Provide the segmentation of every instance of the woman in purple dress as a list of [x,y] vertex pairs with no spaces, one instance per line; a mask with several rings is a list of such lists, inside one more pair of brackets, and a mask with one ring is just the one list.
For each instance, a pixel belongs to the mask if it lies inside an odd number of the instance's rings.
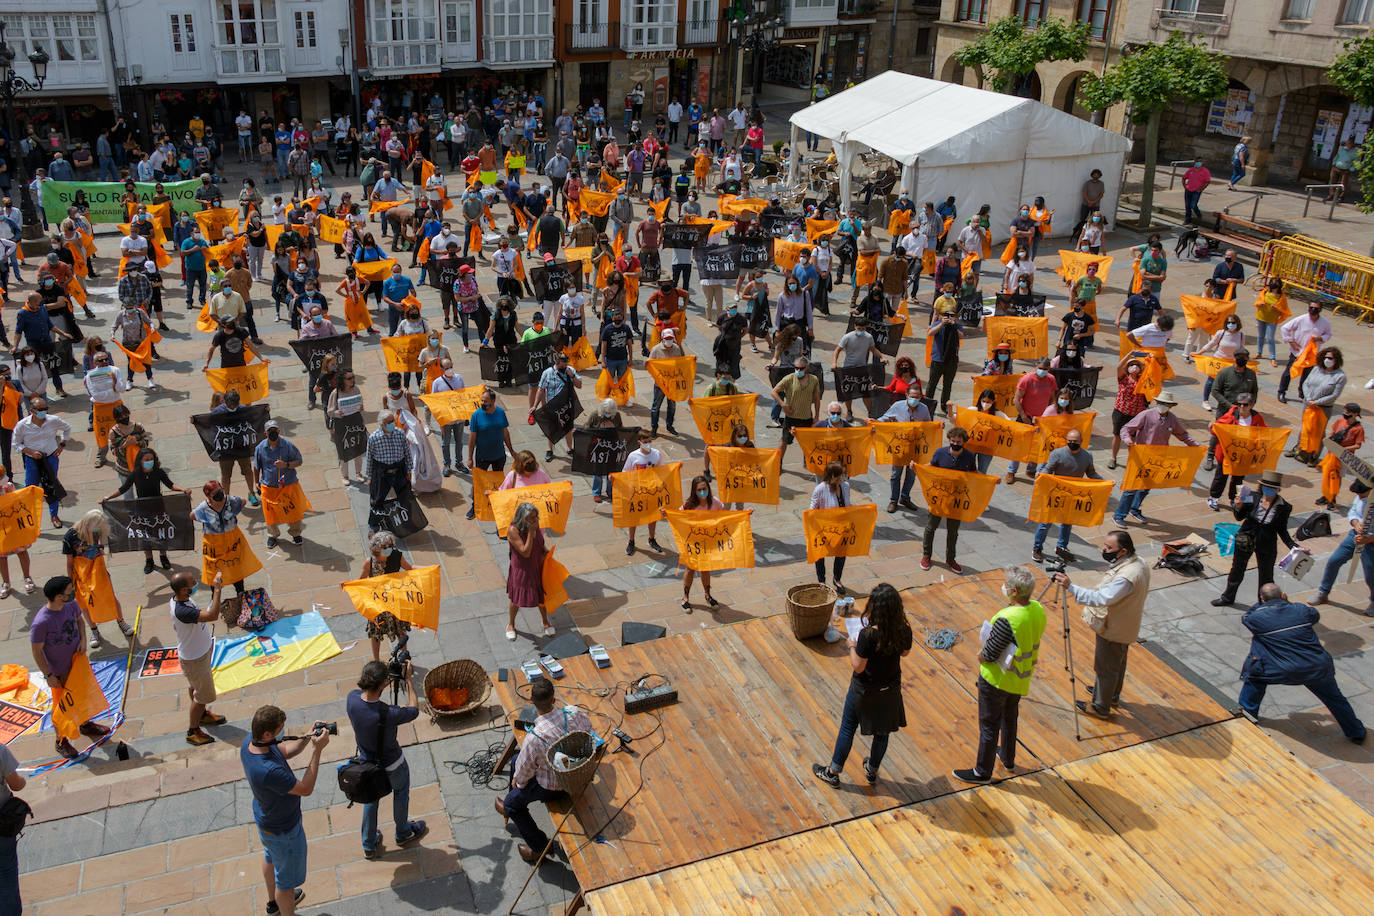
[[513,641],[516,637],[515,622],[518,609],[522,607],[539,607],[544,635],[551,636],[555,633],[544,606],[542,572],[546,551],[540,526],[538,509],[530,503],[520,503],[507,533],[510,555],[507,589],[509,600],[509,617],[506,638]]

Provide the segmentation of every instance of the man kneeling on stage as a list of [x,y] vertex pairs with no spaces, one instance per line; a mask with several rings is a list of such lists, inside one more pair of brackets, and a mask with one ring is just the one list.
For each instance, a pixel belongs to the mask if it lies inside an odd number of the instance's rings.
[[586,712],[572,705],[556,709],[555,691],[551,682],[544,677],[532,681],[530,697],[538,714],[538,719],[527,734],[515,763],[510,790],[503,800],[498,798],[495,802],[496,811],[513,821],[523,841],[517,849],[524,862],[535,864],[549,844],[549,838],[535,822],[528,808],[535,801],[547,802],[567,798],[567,794],[560,789],[548,757],[549,748],[565,735],[575,731],[592,732],[591,721]]

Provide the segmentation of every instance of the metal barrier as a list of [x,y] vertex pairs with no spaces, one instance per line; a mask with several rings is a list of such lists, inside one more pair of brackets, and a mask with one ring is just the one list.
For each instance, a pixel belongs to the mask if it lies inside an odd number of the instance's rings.
[[1374,259],[1331,246],[1307,236],[1295,235],[1266,242],[1261,256],[1260,273],[1266,278],[1279,277],[1286,286],[1303,291],[1316,301],[1338,312],[1345,309],[1357,314],[1361,322],[1374,322]]
[[1177,175],[1177,169],[1179,165],[1190,165],[1198,160],[1194,157],[1183,160],[1175,160],[1170,162],[1170,180],[1168,190],[1172,190],[1174,188]]
[[1303,217],[1307,217],[1313,191],[1322,190],[1340,189],[1340,194],[1331,194],[1325,202],[1331,203],[1327,218],[1329,220],[1333,219],[1335,207],[1343,196],[1345,191],[1345,185],[1337,183],[1338,184],[1323,184],[1305,185],[1306,190]]
[[1245,196],[1229,204],[1220,211],[1224,214],[1228,214],[1232,208],[1252,199],[1255,200],[1250,219],[1253,223],[1256,219],[1258,204],[1270,192],[1262,191],[1253,191]]

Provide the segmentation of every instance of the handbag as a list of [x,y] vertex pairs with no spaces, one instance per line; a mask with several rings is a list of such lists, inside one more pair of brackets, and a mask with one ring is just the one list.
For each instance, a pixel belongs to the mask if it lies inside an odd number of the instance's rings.
[[26,824],[25,823],[33,814],[31,807],[20,797],[13,795],[0,805],[0,837],[10,838],[20,836]]
[[[349,801],[350,809],[354,803],[373,804],[392,792],[392,788],[389,775],[384,767],[378,762],[364,760],[356,755],[338,766],[337,775],[339,789]],[[379,718],[376,747],[380,756],[388,707],[382,704]]]
[[242,597],[240,613],[237,620],[238,626],[246,630],[259,630],[281,618],[280,612],[274,605],[264,588],[259,587],[247,590]]

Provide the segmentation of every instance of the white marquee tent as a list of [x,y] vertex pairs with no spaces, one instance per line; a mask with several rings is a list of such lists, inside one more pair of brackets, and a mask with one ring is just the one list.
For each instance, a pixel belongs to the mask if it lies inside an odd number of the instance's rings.
[[[1114,222],[1124,160],[1132,146],[1127,138],[1035,101],[889,70],[799,111],[791,117],[791,149],[797,151],[800,130],[831,139],[839,165],[842,209],[849,207],[851,175],[856,154],[865,147],[887,155],[902,165],[900,188],[908,190],[917,205],[955,195],[961,223],[984,203],[990,204],[994,239],[1003,238],[1018,205],[1043,195],[1049,208],[1058,210],[1052,234],[1066,235],[1078,219],[1082,185],[1093,168],[1101,169],[1106,189],[1101,208],[1108,223]],[[792,156],[788,183],[796,185],[798,156]]]

